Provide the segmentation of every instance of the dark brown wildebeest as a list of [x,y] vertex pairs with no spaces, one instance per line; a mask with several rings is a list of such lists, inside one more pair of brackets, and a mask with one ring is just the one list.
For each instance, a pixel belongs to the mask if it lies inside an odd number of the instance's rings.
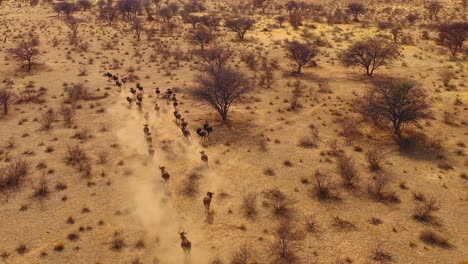
[[170,174],[165,170],[165,167],[161,167],[161,166],[159,167],[161,171],[161,177],[165,180],[163,181],[168,182],[170,178]]
[[203,203],[205,207],[205,211],[208,212],[209,212],[210,208],[211,201],[214,194],[213,192],[207,192],[207,194],[203,199]]
[[205,163],[208,164],[208,157],[205,153],[204,151],[200,151],[201,156],[201,160]]
[[181,246],[183,250],[186,255],[190,254],[191,248],[191,242],[187,239],[186,235],[187,233],[183,231],[179,233],[181,240]]

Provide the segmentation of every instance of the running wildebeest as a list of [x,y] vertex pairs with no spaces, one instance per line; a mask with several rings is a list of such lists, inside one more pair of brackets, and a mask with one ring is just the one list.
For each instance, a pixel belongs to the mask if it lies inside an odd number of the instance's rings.
[[134,97],[136,96],[136,89],[132,88],[130,88],[130,90]]
[[155,106],[155,108],[154,108],[157,113],[159,113],[160,109],[159,105],[156,103]]
[[207,131],[208,135],[212,133],[213,129],[208,123],[209,122],[205,122],[203,126],[205,131]]
[[169,178],[170,180],[170,175],[165,169],[165,167],[161,167],[161,166],[159,167],[161,171],[161,177],[165,180],[163,181],[168,182]]
[[184,136],[186,139],[190,139],[191,138],[191,134],[190,133],[187,129],[183,128],[182,127],[182,132]]
[[207,132],[201,128],[197,128],[196,133],[197,131],[198,136],[204,140],[204,138],[205,140],[207,136]]
[[126,99],[129,104],[131,105],[132,101],[133,102],[132,98],[128,97]]
[[203,199],[203,203],[205,207],[205,211],[208,212],[209,212],[210,208],[211,201],[214,194],[214,193],[211,192],[207,192],[207,194]]
[[115,75],[112,77],[114,81],[118,81],[119,79],[120,78],[116,75]]
[[136,95],[138,96],[136,97],[139,102],[142,102],[143,98],[143,95],[140,93]]
[[208,157],[205,153],[204,151],[200,151],[201,156],[201,160],[205,163],[208,164]]
[[181,246],[184,251],[184,252],[186,255],[190,254],[191,246],[191,242],[187,239],[186,235],[187,233],[183,231],[178,234],[180,234],[181,242]]
[[144,126],[143,131],[145,135],[148,135],[150,131],[148,125],[149,124],[144,124]]

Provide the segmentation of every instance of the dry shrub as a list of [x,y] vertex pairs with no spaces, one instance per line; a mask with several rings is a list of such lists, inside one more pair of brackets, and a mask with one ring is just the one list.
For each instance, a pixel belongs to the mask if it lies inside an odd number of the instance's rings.
[[75,115],[75,111],[73,107],[68,106],[64,104],[61,105],[60,112],[59,112],[63,119],[64,123],[66,127],[71,127],[73,122],[73,119]]
[[337,230],[342,231],[351,231],[356,229],[356,226],[352,223],[344,219],[337,216],[336,215],[333,219],[332,226],[334,226]]
[[18,103],[42,103],[45,101],[44,100],[40,98],[45,94],[46,89],[43,87],[36,89],[33,87],[28,86],[21,92],[20,97],[18,101]]
[[434,231],[430,230],[425,230],[421,232],[420,236],[420,240],[427,244],[436,246],[444,248],[450,248],[451,246],[447,239],[440,234]]
[[374,177],[374,179],[373,183],[368,186],[368,194],[374,199],[381,202],[398,203],[401,201],[394,191],[385,190],[388,189],[388,185],[392,182],[393,178],[389,175],[385,174],[379,174]]
[[252,256],[253,255],[252,248],[248,243],[244,242],[235,253],[234,252],[233,258],[230,263],[233,264],[248,264],[249,262],[249,260]]
[[358,180],[358,172],[355,164],[353,159],[351,157],[347,157],[343,155],[343,156],[338,157],[338,169],[341,177],[342,177],[344,181],[344,185],[347,187],[351,187],[355,186],[355,185]]
[[340,120],[340,124],[341,128],[340,135],[344,137],[345,137],[346,141],[347,144],[351,144],[357,139],[361,137],[362,135],[359,129],[360,125],[360,123],[355,120],[351,119],[347,118],[349,119]]
[[306,136],[302,138],[301,138],[299,142],[299,146],[305,148],[316,148],[318,146],[316,138],[310,136]]
[[316,170],[314,177],[315,178],[315,182],[314,191],[316,195],[319,200],[325,200],[329,199],[336,198],[336,195],[331,192],[334,188],[332,178],[330,175],[323,173],[318,170]]
[[198,193],[199,183],[200,178],[201,180],[201,175],[200,175],[196,173],[193,173],[189,175],[182,185],[181,194],[186,196],[189,197],[193,197]]
[[433,218],[432,213],[438,211],[440,208],[438,202],[435,198],[430,198],[418,204],[417,205],[414,210],[413,218],[421,222],[428,222],[432,220]]
[[27,175],[29,175],[30,169],[30,164],[23,160],[18,160],[11,163],[6,166],[7,167],[0,168],[0,193],[7,193],[18,189],[24,182]]
[[53,109],[49,109],[48,111],[42,114],[41,119],[41,123],[42,129],[47,130],[51,129],[52,127],[52,123],[55,121],[56,115]]
[[81,83],[76,83],[69,87],[67,91],[68,95],[68,99],[70,103],[74,104],[78,101],[81,100],[85,100],[89,98],[89,93],[87,87],[86,87]]
[[290,225],[290,223],[282,222],[278,228],[276,229],[274,241],[270,245],[270,250],[273,258],[273,263],[286,264],[301,263],[297,255],[297,251],[300,250],[301,246],[300,242],[304,237],[304,235],[298,231],[295,227]]
[[46,198],[50,193],[49,186],[47,181],[44,175],[43,175],[40,180],[38,185],[35,187],[33,197],[40,199]]
[[305,217],[306,231],[310,233],[314,233],[316,232],[318,228],[317,220],[317,216],[316,214],[312,214],[310,215],[306,215]]
[[376,146],[372,146],[367,149],[365,153],[367,161],[368,161],[370,170],[373,171],[377,171],[381,169],[381,164],[385,159],[387,156],[387,152],[381,147]]
[[78,166],[83,162],[88,160],[88,157],[85,152],[79,145],[76,145],[72,147],[68,145],[67,151],[65,155],[65,162],[67,165],[74,166]]
[[373,260],[379,263],[384,263],[391,262],[392,260],[392,256],[384,250],[382,243],[378,242],[376,246],[372,252],[372,260]]
[[455,73],[451,70],[447,69],[443,69],[439,74],[442,80],[445,87],[447,87],[448,86],[450,81],[455,77]]
[[272,206],[273,212],[274,215],[281,218],[288,218],[292,217],[292,215],[293,211],[291,207],[294,203],[295,202],[291,199],[285,194],[275,187],[274,189],[267,190],[263,192],[263,194],[264,198],[268,200],[269,204]]
[[243,212],[245,217],[249,218],[253,218],[257,213],[257,194],[253,192],[251,193],[249,193],[244,196],[243,199],[241,208]]

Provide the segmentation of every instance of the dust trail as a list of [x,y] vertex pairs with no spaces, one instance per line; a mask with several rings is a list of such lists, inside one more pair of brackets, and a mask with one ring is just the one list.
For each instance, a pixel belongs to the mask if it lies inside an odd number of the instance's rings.
[[[132,176],[128,178],[128,187],[132,195],[131,200],[131,209],[139,225],[147,232],[148,237],[158,237],[158,246],[155,253],[160,263],[208,263],[211,258],[210,250],[205,238],[203,219],[198,219],[189,212],[179,212],[174,205],[174,200],[177,195],[177,186],[174,186],[175,178],[179,180],[193,171],[200,170],[201,164],[199,151],[203,149],[198,142],[196,134],[189,141],[184,138],[178,126],[174,123],[172,104],[167,106],[164,100],[158,100],[162,109],[159,115],[153,109],[153,99],[145,97],[143,101],[144,111],[139,111],[135,105],[131,110],[125,100],[126,93],[122,92],[119,99],[123,103],[118,103],[109,109],[109,113],[119,117],[121,125],[117,133],[121,146],[125,151],[125,155],[129,157],[125,164],[132,172]],[[142,127],[145,123],[148,123],[152,134],[155,154],[151,161],[148,157],[148,150]],[[187,231],[188,237],[192,243],[192,251],[189,257],[185,256],[180,246],[180,239],[178,233],[181,229]],[[213,190],[217,185],[216,181],[207,179],[214,179],[211,169],[203,169],[204,189]],[[165,183],[161,177],[159,166],[165,166],[171,176],[169,183]],[[148,122],[144,118],[144,112],[149,112],[151,117]],[[199,202],[198,196],[194,202]],[[200,210],[202,205],[200,199]]]

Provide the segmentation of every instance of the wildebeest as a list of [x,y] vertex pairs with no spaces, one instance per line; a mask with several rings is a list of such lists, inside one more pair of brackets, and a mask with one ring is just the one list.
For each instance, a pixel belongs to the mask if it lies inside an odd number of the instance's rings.
[[197,131],[198,136],[204,140],[205,138],[206,140],[207,134],[207,133],[204,129],[200,128],[197,128],[196,133]]
[[208,157],[205,153],[204,151],[200,151],[201,156],[201,160],[205,163],[208,164]]
[[161,177],[165,180],[163,181],[168,182],[170,178],[170,174],[165,170],[165,167],[161,167],[161,166],[159,167],[161,171]]
[[131,104],[133,102],[132,98],[128,97],[126,99],[129,104]]
[[203,203],[205,207],[205,211],[208,212],[209,212],[210,208],[211,201],[214,194],[214,193],[211,192],[207,192],[207,194],[203,199]]
[[145,135],[148,135],[150,131],[148,125],[149,124],[144,124],[144,126],[143,131]]
[[191,138],[191,134],[190,133],[187,129],[183,128],[182,127],[182,132],[184,136],[186,139],[190,139]]
[[186,235],[187,233],[183,231],[179,233],[181,240],[181,246],[184,251],[184,252],[186,255],[190,254],[191,246],[191,242],[187,239]]
[[213,130],[213,128],[207,123],[209,122],[205,122],[203,126],[205,131],[207,131],[208,134],[211,134]]

